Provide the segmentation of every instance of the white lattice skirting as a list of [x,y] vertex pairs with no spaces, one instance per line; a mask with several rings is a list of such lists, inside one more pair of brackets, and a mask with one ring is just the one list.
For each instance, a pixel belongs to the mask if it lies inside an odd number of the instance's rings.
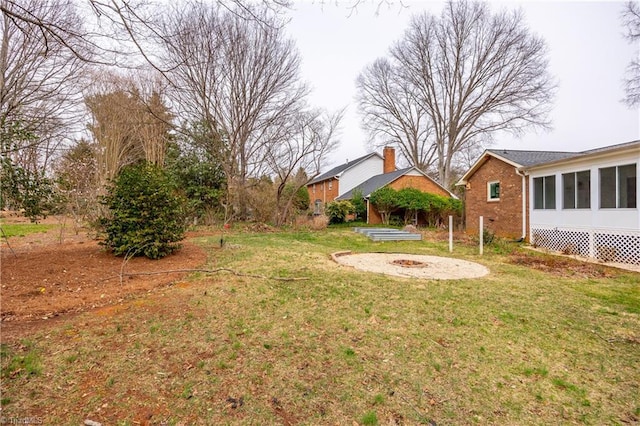
[[593,258],[603,261],[633,264],[640,264],[640,231],[615,231],[604,229],[583,229],[561,228],[532,227],[531,242],[534,246],[564,253]]

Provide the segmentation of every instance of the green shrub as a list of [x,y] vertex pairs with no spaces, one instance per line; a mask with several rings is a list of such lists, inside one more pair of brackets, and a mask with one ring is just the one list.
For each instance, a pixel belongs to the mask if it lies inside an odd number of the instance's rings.
[[334,201],[327,204],[325,209],[326,213],[329,218],[329,223],[332,224],[344,223],[348,215],[354,213],[354,208],[350,201]]
[[177,187],[179,192],[188,201],[185,205],[185,214],[190,217],[203,218],[209,213],[222,210],[221,200],[224,196],[226,185],[224,174],[220,165],[206,156],[199,156],[194,153],[180,153],[176,147],[172,147],[167,163],[166,172]]
[[373,192],[369,198],[370,203],[375,206],[380,214],[384,224],[389,224],[389,220],[391,213],[398,209],[399,203],[399,199],[397,191],[389,187],[385,186]]
[[493,243],[495,239],[495,232],[490,229],[485,227],[484,229],[483,227],[483,243],[487,245],[489,245]]
[[[309,193],[305,185],[296,190],[294,184],[289,183],[285,185],[283,196],[286,201],[292,198],[292,207],[294,211],[294,214],[296,214],[307,211],[310,205],[310,198]],[[295,189],[295,195],[292,195]]]
[[167,176],[161,168],[148,163],[141,163],[136,165],[124,167],[108,190],[108,194],[102,201],[109,209],[110,217],[101,219],[101,223],[105,226],[106,237],[103,244],[116,255],[135,256],[145,256],[152,259],[161,258],[179,249],[181,246],[178,242],[184,238],[185,226],[183,211],[184,200],[177,196]]
[[352,191],[352,197],[351,202],[354,208],[354,212],[355,214],[356,220],[361,220],[366,221],[367,217],[367,209],[366,202],[364,198],[362,190],[357,188]]

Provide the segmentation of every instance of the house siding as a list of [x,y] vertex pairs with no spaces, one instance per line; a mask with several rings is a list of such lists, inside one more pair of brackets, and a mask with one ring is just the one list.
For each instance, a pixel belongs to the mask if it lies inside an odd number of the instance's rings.
[[326,203],[333,201],[338,195],[340,187],[340,181],[334,178],[332,178],[309,185],[307,187],[309,195],[311,211],[314,211],[315,201],[320,200],[321,201],[323,210]]
[[[314,183],[307,185],[307,190],[309,194],[310,203],[310,207],[313,212],[316,201],[321,201],[323,210],[326,204],[335,200],[336,198],[352,189],[361,183],[374,176],[382,173],[383,167],[383,159],[378,155],[373,155],[341,172],[339,179],[333,177]],[[331,188],[328,187],[331,182]]]
[[[465,191],[466,232],[470,234],[479,234],[479,217],[483,215],[484,227],[490,230],[500,237],[516,239],[521,238],[523,233],[522,208],[522,176],[518,175],[514,166],[492,156],[489,156],[486,162],[480,166],[476,172],[467,180],[467,187]],[[500,182],[500,196],[499,200],[488,201],[488,182]],[[525,211],[528,217],[528,207]]]
[[[618,153],[609,155],[605,153],[600,157],[574,160],[561,164],[538,167],[530,172],[529,186],[533,185],[533,179],[546,176],[555,176],[555,209],[533,209],[531,213],[530,231],[533,244],[552,250],[594,258],[605,261],[614,261],[623,263],[640,264],[640,208],[600,208],[600,169],[636,163],[636,200],[640,200],[640,149],[630,152]],[[563,205],[563,189],[562,174],[590,170],[590,207],[579,209],[565,209]],[[528,200],[532,201],[534,194],[530,194]]]
[[383,159],[376,155],[366,159],[366,160],[344,171],[340,178],[340,187],[339,191],[334,198],[328,201],[330,201],[347,192],[368,179],[372,177],[383,173]]

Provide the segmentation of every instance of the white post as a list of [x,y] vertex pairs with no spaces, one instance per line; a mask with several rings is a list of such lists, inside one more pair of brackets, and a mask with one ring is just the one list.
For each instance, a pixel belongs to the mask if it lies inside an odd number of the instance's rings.
[[449,251],[452,252],[453,250],[453,219],[452,215],[449,215]]
[[480,255],[483,255],[483,216],[480,216],[479,219],[479,251]]

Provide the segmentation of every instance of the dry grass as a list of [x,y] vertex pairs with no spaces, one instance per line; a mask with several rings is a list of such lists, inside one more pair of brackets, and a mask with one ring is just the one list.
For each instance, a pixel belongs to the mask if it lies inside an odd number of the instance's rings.
[[565,274],[573,265],[533,269],[527,265],[555,259],[538,253],[521,253],[512,247],[487,248],[484,258],[476,255],[476,248],[457,244],[455,256],[485,264],[493,272],[485,279],[449,281],[410,280],[360,272],[331,264],[327,254],[340,250],[401,252],[447,256],[445,241],[374,243],[348,230],[329,230],[320,232],[229,233],[225,250],[213,250],[219,242],[215,237],[194,240],[211,251],[208,267],[226,267],[260,275],[308,277],[308,281],[282,282],[231,276],[195,276],[162,292],[110,308],[69,318],[54,329],[2,347],[2,414],[4,418],[41,418],[45,424],[79,424],[87,418],[107,424],[370,424],[618,424],[640,422],[640,343],[640,291],[638,274],[607,269],[606,274]]

